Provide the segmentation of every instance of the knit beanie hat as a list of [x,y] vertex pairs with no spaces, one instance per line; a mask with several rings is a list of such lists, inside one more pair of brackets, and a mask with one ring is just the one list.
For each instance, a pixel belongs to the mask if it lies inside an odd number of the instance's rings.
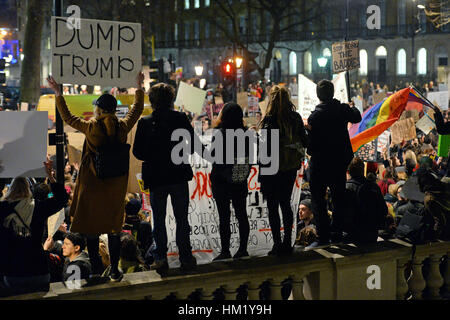
[[95,105],[109,113],[114,113],[116,110],[117,105],[117,101],[115,97],[110,94],[106,94],[108,93],[102,95],[96,100]]

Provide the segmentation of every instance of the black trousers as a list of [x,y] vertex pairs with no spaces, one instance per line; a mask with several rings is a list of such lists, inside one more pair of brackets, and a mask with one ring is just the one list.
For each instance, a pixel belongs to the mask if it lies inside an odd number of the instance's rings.
[[[344,225],[344,221],[346,206],[345,194],[346,186],[346,166],[332,167],[332,161],[324,165],[316,163],[312,160],[310,165],[311,171],[311,175],[310,188],[312,200],[312,209],[317,225],[317,231],[320,241],[326,241],[330,240],[331,232],[342,232]],[[328,212],[327,205],[325,197],[328,186],[330,188],[333,208],[332,224]]]
[[[91,265],[92,274],[102,274],[104,270],[103,264],[101,258],[99,254],[99,235],[87,235],[87,245],[89,257]],[[121,246],[120,241],[120,234],[108,234],[108,246],[110,258],[111,266],[111,271],[116,272],[118,269],[118,265],[120,257],[120,250]]]
[[280,227],[281,227],[279,208],[281,208],[284,231],[284,236],[283,243],[287,246],[291,246],[292,241],[292,228],[294,220],[294,215],[291,206],[291,200],[292,192],[297,173],[297,169],[280,172],[272,176],[260,176],[259,179],[261,183],[261,190],[264,197],[267,201],[269,221],[273,237],[274,246],[279,246],[282,244]]
[[238,219],[240,242],[239,250],[243,251],[247,250],[248,241],[250,229],[246,207],[246,201],[248,190],[246,182],[241,184],[233,184],[220,181],[216,179],[212,178],[212,190],[217,206],[220,221],[219,225],[219,229],[221,241],[221,253],[229,252],[230,248],[230,241],[231,235],[230,222],[231,214],[230,203],[232,203],[237,221]]

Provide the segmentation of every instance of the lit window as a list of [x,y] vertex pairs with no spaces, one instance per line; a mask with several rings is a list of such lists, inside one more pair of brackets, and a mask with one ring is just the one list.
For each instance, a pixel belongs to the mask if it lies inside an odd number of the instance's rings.
[[360,62],[359,75],[367,75],[368,71],[368,57],[367,52],[365,49],[361,49],[359,54],[360,56]]
[[420,48],[417,55],[417,73],[420,75],[425,75],[427,72],[427,53],[425,48]]
[[291,52],[289,56],[289,74],[292,75],[296,75],[297,73],[297,56],[295,52]]
[[311,52],[307,51],[306,51],[304,55],[304,73],[307,74],[311,74],[312,72],[312,57]]
[[331,56],[331,52],[329,48],[325,48],[323,51],[323,56],[325,57],[329,57]]
[[195,5],[194,3],[195,8],[199,8],[200,6],[200,0],[195,0]]
[[210,5],[210,0],[205,0],[204,4],[205,4],[206,7],[209,7]]
[[379,46],[376,51],[375,54],[377,56],[387,56],[387,51],[385,47],[383,46]]
[[185,8],[186,10],[190,8],[190,0],[185,0]]
[[400,49],[397,53],[397,75],[406,75],[406,52],[404,49]]

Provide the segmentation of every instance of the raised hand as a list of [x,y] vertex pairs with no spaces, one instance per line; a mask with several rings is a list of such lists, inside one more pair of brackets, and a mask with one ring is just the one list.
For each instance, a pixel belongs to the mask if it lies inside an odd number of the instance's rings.
[[52,76],[49,76],[47,79],[47,81],[51,89],[55,92],[56,96],[61,96],[61,93],[60,86]]
[[144,74],[141,72],[139,72],[136,78],[137,83],[137,87],[138,89],[142,89],[143,87],[143,82],[145,78]]

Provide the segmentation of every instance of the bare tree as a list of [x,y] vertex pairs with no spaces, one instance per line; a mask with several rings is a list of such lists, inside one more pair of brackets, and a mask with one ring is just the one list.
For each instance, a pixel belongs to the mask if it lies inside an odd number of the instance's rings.
[[[246,37],[241,33],[239,22],[239,13],[229,0],[216,0],[213,2],[214,6],[205,17],[205,12],[198,13],[203,19],[205,18],[213,25],[220,30],[229,43],[242,49],[247,62],[253,64],[256,68],[261,76],[264,76],[265,69],[269,68],[271,60],[273,56],[273,50],[277,48],[286,48],[288,47],[279,45],[280,40],[288,33],[292,32],[301,26],[320,19],[324,13],[325,5],[323,0],[312,0],[308,1],[308,5],[297,6],[297,0],[247,0],[247,10],[251,10],[257,12],[260,17],[266,17],[268,12],[271,21],[263,21],[269,31],[264,38],[252,37],[252,41],[246,41]],[[264,60],[261,64],[256,61],[256,57],[250,50],[249,46],[256,41],[263,50],[265,54]],[[260,23],[260,29],[264,23]],[[231,24],[231,28],[227,27]],[[248,24],[247,27],[252,28]]]
[[21,77],[20,81],[21,93],[21,101],[35,104],[38,102],[40,94],[40,59],[42,30],[44,25],[45,17],[49,15],[50,4],[50,0],[28,0],[27,13],[27,21],[25,31],[23,52],[24,56],[21,66]]
[[424,10],[429,20],[436,28],[440,28],[449,23],[450,23],[450,3],[448,0],[442,1],[444,0],[428,0],[426,6]]

